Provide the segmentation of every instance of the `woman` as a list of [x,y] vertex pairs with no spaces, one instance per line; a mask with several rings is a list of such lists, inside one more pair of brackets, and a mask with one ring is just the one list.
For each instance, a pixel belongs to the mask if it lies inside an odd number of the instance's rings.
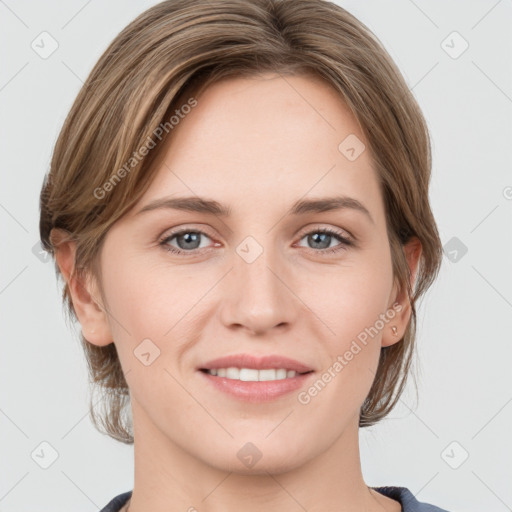
[[117,36],[91,72],[64,123],[41,194],[40,236],[65,281],[63,300],[81,325],[81,337],[93,381],[106,393],[107,415],[90,414],[97,427],[117,440],[135,445],[135,488],[114,498],[102,511],[156,512],[185,510],[434,511],[443,510],[420,502],[404,487],[368,487],[362,478],[357,429],[375,424],[392,410],[405,386],[414,347],[417,300],[435,280],[441,262],[442,248],[427,196],[431,166],[429,135],[423,116],[395,64],[372,33],[344,9],[322,0],[259,1],[171,0],[148,9]]

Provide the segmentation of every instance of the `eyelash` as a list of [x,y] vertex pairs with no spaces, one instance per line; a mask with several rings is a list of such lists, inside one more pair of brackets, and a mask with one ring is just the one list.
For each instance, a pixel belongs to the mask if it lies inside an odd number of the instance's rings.
[[[328,228],[320,228],[309,231],[303,234],[299,240],[299,241],[308,235],[317,234],[324,234],[335,237],[340,243],[339,245],[332,248],[320,249],[305,248],[322,256],[327,256],[346,250],[347,248],[355,246],[355,243],[351,240],[345,237],[342,232]],[[160,240],[159,244],[166,250],[172,253],[180,255],[194,255],[202,249],[194,249],[189,251],[181,250],[167,244],[177,236],[188,233],[193,233],[203,235],[209,238],[211,238],[208,234],[200,230],[188,229],[184,229],[173,233]]]

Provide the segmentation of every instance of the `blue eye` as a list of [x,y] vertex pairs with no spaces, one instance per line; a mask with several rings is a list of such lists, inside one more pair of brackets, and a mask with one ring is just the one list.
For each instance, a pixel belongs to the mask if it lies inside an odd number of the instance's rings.
[[[354,242],[343,235],[343,233],[330,229],[315,229],[302,236],[301,240],[307,238],[307,242],[314,246],[307,248],[321,255],[327,255],[344,250],[348,247],[356,246]],[[200,249],[204,249],[206,247],[201,245],[201,237],[211,238],[201,231],[187,229],[176,232],[166,237],[160,241],[160,245],[172,253],[183,255],[188,253],[189,255]],[[331,248],[331,242],[337,239],[339,243]],[[169,243],[176,238],[177,247]],[[299,247],[304,247],[300,244]]]
[[[331,254],[346,249],[346,248],[354,245],[351,240],[342,235],[342,233],[329,229],[318,229],[309,232],[304,236],[301,239],[307,238],[308,243],[313,244],[313,249],[320,249],[320,251],[314,251],[322,254]],[[341,243],[331,248],[330,245],[333,240],[337,240]]]
[[[182,230],[171,235],[161,240],[160,244],[164,246],[169,251],[175,253],[180,254],[201,248],[200,245],[200,239],[202,235],[208,238],[206,234],[200,231],[186,230]],[[169,242],[175,238],[178,244],[178,248],[169,245]]]

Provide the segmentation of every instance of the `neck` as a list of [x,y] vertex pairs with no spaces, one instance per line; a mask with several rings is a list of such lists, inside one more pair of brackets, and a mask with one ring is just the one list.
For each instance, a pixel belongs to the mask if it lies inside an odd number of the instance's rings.
[[216,467],[179,446],[162,433],[148,418],[132,397],[132,408],[134,423],[135,476],[132,496],[127,508],[131,512],[140,512],[148,509],[154,512],[202,511],[207,512],[258,512],[265,510],[295,511],[301,508],[310,512],[333,510],[341,512],[401,510],[398,503],[368,488],[363,480],[360,462],[357,418],[347,427],[333,445],[316,457],[299,464],[295,467],[267,468],[262,464],[256,465],[246,475],[228,468]]

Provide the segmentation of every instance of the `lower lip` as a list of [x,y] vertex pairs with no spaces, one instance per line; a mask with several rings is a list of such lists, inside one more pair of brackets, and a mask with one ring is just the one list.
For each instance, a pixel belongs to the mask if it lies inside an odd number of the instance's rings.
[[243,381],[215,376],[199,370],[200,374],[217,389],[243,401],[250,402],[268,402],[299,389],[304,385],[305,381],[315,373],[313,372],[307,374],[297,375],[293,378],[289,378],[273,381]]

